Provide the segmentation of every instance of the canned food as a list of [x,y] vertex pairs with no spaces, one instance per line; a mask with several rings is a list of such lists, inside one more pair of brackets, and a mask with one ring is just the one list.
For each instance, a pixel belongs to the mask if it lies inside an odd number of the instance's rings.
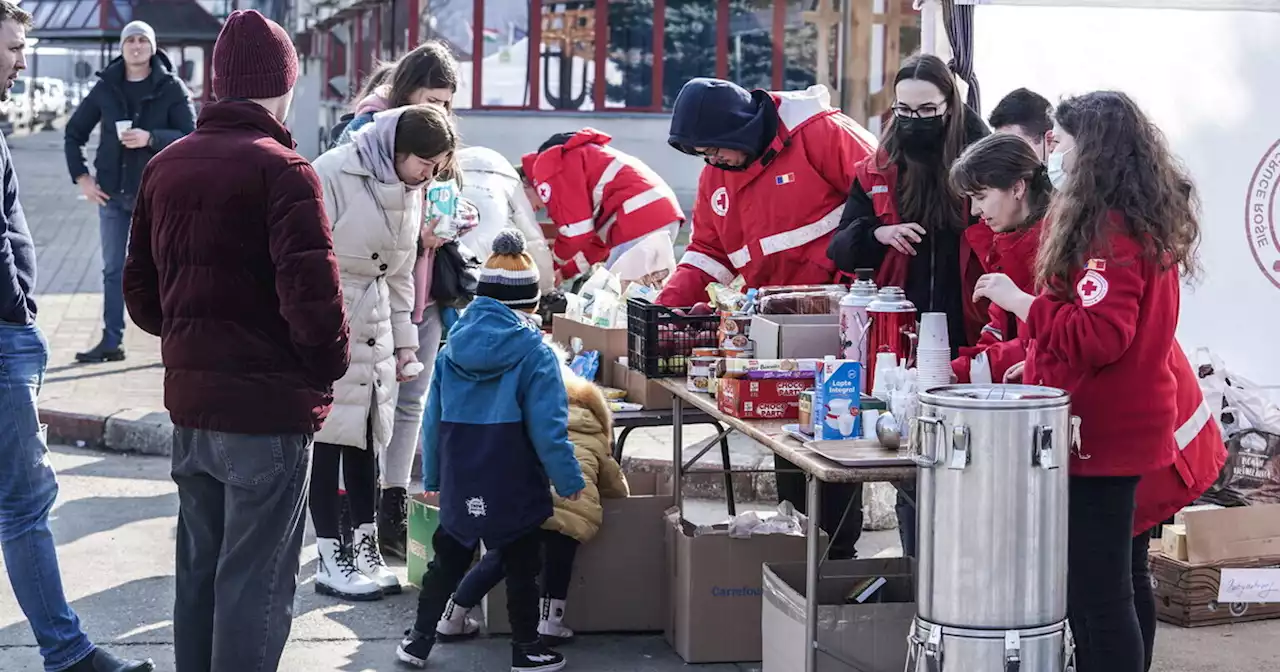
[[687,382],[687,389],[691,391],[706,393],[710,392],[711,382],[714,378],[713,369],[716,357],[699,356],[690,358]]
[[813,434],[813,407],[814,391],[811,389],[803,391],[800,395],[798,405],[799,412],[798,423],[802,432],[809,434]]
[[719,341],[722,349],[729,348],[741,349],[750,345],[749,334],[752,317],[739,315],[722,315],[719,332]]

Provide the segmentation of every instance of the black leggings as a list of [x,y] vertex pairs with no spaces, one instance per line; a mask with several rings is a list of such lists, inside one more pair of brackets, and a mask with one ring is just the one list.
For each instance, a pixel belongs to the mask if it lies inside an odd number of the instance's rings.
[[[512,631],[512,641],[517,644],[529,644],[538,641],[539,603],[537,577],[541,568],[541,544],[544,538],[541,530],[534,530],[498,549],[502,572],[506,578],[508,616]],[[414,630],[433,638],[437,625],[449,599],[455,592],[472,565],[476,548],[464,545],[446,532],[443,527],[437,527],[432,540],[434,555],[423,578]]]
[[1156,605],[1153,586],[1148,563],[1150,538],[1152,530],[1148,530],[1134,537],[1132,549],[1132,571],[1135,609],[1142,634],[1144,650],[1144,672],[1151,669],[1156,631]]
[[1142,672],[1144,668],[1143,635],[1134,602],[1133,551],[1134,540],[1132,532],[1138,477],[1087,477],[1071,476],[1069,486],[1068,615],[1077,645],[1077,672]]
[[310,508],[317,538],[342,539],[340,527],[341,503],[339,492],[339,468],[342,472],[343,482],[350,506],[353,526],[375,522],[378,491],[378,461],[374,450],[324,443],[315,443],[310,490]]

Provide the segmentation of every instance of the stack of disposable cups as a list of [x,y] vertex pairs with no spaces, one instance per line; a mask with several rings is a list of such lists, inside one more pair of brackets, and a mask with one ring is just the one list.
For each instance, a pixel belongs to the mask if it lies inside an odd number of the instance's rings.
[[950,384],[952,374],[947,318],[945,313],[931,312],[922,315],[920,324],[917,351],[917,366],[918,390],[923,391]]
[[897,355],[892,352],[881,352],[876,354],[875,363],[875,379],[872,396],[885,401],[889,400],[891,391],[896,385],[896,370],[898,366]]

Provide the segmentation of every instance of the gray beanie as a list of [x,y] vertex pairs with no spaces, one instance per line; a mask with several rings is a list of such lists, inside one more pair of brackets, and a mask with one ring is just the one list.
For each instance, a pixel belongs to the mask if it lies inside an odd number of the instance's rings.
[[127,38],[136,35],[142,35],[149,41],[154,48],[158,46],[154,30],[149,24],[143,21],[135,20],[125,25],[120,36],[121,47]]

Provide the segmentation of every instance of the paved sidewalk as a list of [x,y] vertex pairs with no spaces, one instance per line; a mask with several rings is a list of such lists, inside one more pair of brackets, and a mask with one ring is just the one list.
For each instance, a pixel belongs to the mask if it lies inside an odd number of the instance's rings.
[[97,211],[70,181],[64,162],[60,130],[8,138],[20,184],[20,198],[37,246],[37,282],[38,322],[50,342],[50,360],[40,404],[52,437],[94,445],[103,443],[109,428],[121,434],[114,443],[116,448],[157,452],[161,446],[154,441],[163,435],[167,446],[167,428],[144,441],[137,440],[140,429],[164,427],[168,416],[163,411],[163,377],[158,340],[133,327],[127,331],[125,345],[130,357],[124,362],[95,365],[76,364],[74,354],[95,345],[102,328],[101,262]]
[[[51,519],[67,595],[93,639],[127,655],[154,657],[161,671],[173,671],[172,611],[176,493],[163,457],[113,454],[54,445],[50,458],[59,475],[61,491]],[[314,593],[315,546],[309,533],[305,545],[292,634],[280,672],[390,672],[410,669],[396,666],[393,659],[396,640],[413,619],[417,591],[375,603],[351,604]],[[1275,668],[1280,621],[1268,621],[1190,630],[1161,625],[1153,672],[1253,672]],[[572,670],[587,672],[673,672],[694,669],[704,672],[759,672],[758,664],[685,666],[658,635],[586,636],[564,650]],[[41,669],[35,640],[9,589],[0,591],[0,671],[33,672]],[[488,672],[505,669],[510,656],[505,639],[485,638],[468,644],[443,646],[429,669],[447,672]],[[710,522],[723,513],[717,504],[697,501],[688,514],[699,522]],[[403,580],[403,567],[394,567]]]

